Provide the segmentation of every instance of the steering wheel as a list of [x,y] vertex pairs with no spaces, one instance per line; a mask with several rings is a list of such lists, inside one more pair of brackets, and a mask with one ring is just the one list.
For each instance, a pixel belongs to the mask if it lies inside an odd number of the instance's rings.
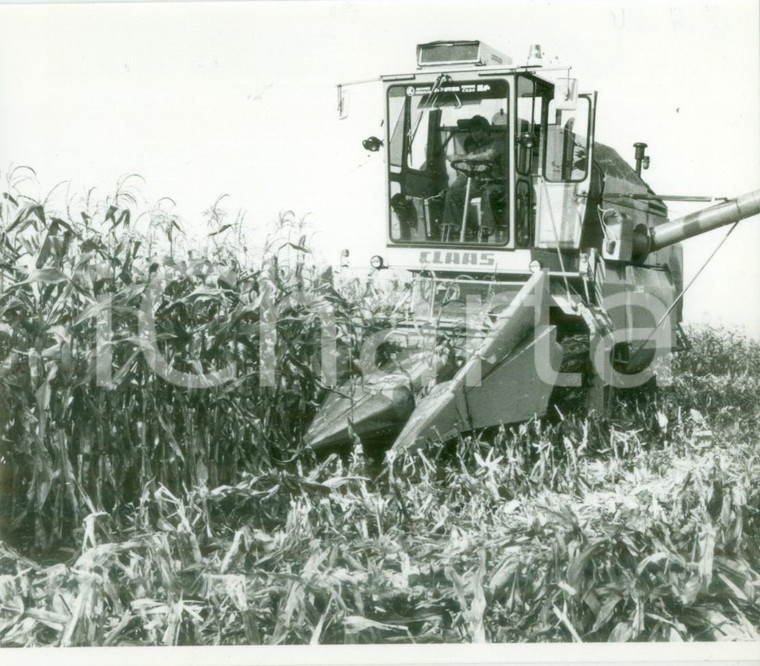
[[450,162],[451,167],[467,177],[485,177],[491,174],[494,165],[492,161],[487,161],[475,159],[470,159],[465,158],[461,159],[455,159]]

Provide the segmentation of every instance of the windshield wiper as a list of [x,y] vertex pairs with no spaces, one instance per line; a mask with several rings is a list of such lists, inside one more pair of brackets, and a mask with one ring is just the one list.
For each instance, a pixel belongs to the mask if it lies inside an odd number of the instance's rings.
[[[442,83],[451,81],[451,76],[442,72],[437,78],[429,94],[428,99],[427,108],[437,108],[436,104],[441,91]],[[422,107],[422,103],[413,127],[409,130],[408,134],[407,155],[411,153],[411,148],[422,120],[423,115],[426,109]],[[461,107],[461,101],[454,92],[457,103],[457,108]]]

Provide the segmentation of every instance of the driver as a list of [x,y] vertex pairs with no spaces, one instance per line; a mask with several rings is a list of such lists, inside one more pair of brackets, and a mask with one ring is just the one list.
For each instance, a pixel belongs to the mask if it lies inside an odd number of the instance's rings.
[[[499,208],[504,196],[505,190],[503,185],[506,172],[506,152],[507,134],[505,130],[495,134],[490,133],[491,125],[485,117],[476,114],[469,122],[470,133],[463,143],[466,155],[456,154],[446,157],[451,161],[466,160],[472,169],[469,195],[470,201],[475,197],[481,197],[482,226],[493,228],[498,219],[493,208]],[[446,192],[443,218],[446,223],[457,225],[462,224],[468,177],[460,172]],[[484,166],[483,176],[478,176],[478,162]]]

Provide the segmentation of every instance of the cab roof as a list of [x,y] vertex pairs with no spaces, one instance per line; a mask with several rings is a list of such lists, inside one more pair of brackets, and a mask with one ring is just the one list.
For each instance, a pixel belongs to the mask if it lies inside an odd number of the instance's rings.
[[[513,66],[513,59],[479,40],[441,40],[417,45],[417,70],[414,72],[384,75],[379,76],[382,81],[413,80],[426,74],[455,73],[472,73],[482,76],[500,74],[529,73],[549,83],[550,79],[540,75],[541,71],[554,71],[556,68],[545,68],[539,64]],[[557,68],[567,72],[567,67]]]

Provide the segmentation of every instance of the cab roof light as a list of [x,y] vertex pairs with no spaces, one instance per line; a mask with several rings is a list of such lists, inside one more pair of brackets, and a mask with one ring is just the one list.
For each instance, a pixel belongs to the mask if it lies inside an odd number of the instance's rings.
[[512,65],[512,59],[480,41],[476,40],[462,41],[438,41],[417,45],[417,64],[420,68],[425,67],[447,65],[502,66],[508,66]]

